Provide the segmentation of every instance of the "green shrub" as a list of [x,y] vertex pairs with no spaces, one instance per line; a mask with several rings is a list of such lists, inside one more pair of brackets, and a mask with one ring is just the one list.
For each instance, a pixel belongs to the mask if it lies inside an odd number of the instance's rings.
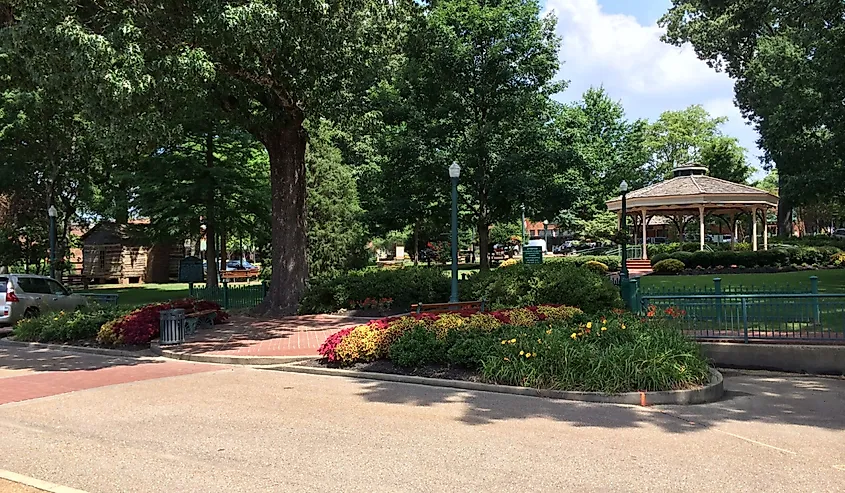
[[691,265],[685,264],[692,268],[699,267],[705,268],[709,268],[713,266],[713,253],[708,251],[697,251],[691,254],[690,261]]
[[548,259],[547,262],[551,263],[558,262],[579,266],[583,266],[590,262],[599,262],[606,265],[610,271],[619,271],[621,264],[621,256],[595,256],[585,255],[583,256],[572,256],[556,257]]
[[354,271],[334,277],[314,280],[307,289],[300,305],[300,313],[306,314],[334,312],[342,308],[350,308],[350,301],[370,298],[377,299],[390,298],[394,300],[392,306],[407,309],[411,304],[419,302],[425,303],[444,302],[448,299],[450,291],[450,281],[440,269],[432,268],[418,267],[393,270],[382,270],[373,268],[359,271]]
[[465,333],[460,333],[456,332],[451,338],[450,344],[446,354],[446,358],[449,363],[471,369],[479,369],[485,360],[493,354],[495,350],[495,346],[501,338],[501,329],[494,332],[486,332],[472,331]]
[[683,271],[685,267],[684,263],[679,260],[668,258],[657,262],[653,267],[653,271],[658,274],[678,274]]
[[713,266],[729,267],[738,263],[738,252],[728,250],[724,250],[720,251],[713,252],[712,256],[712,260]]
[[679,251],[671,255],[671,257],[682,262],[689,268],[694,267],[690,264],[693,262],[691,262],[694,252],[683,251]]
[[389,358],[394,364],[404,367],[418,367],[433,363],[443,363],[446,358],[446,342],[438,338],[435,332],[425,327],[417,327],[400,336],[389,348]]
[[657,263],[661,261],[672,257],[673,256],[669,253],[663,253],[653,254],[649,253],[649,255],[652,266],[656,265]]
[[14,326],[13,335],[18,340],[32,342],[53,342],[60,343],[94,339],[103,325],[110,321],[118,318],[127,313],[126,309],[120,307],[108,305],[92,305],[73,312],[60,312],[44,313],[37,317],[20,321]]
[[539,265],[528,265],[522,264],[474,275],[462,287],[466,299],[479,299],[483,298],[496,307],[516,307],[547,304],[560,304],[577,307],[587,312],[592,312],[623,306],[618,290],[607,277],[563,262],[550,262]]
[[599,274],[608,274],[608,267],[606,264],[596,261],[590,261],[586,263],[585,262],[584,267],[595,272]]

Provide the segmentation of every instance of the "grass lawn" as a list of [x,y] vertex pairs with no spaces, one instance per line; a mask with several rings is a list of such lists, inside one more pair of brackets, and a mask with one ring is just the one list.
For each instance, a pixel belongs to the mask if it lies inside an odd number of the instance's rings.
[[122,306],[134,306],[172,300],[187,297],[189,294],[188,284],[178,283],[170,284],[147,284],[125,285],[106,285],[92,286],[86,291],[80,288],[78,292],[89,292],[101,294],[115,294],[119,295],[118,304]]
[[835,269],[831,270],[804,271],[794,272],[772,273],[708,275],[682,276],[657,276],[651,275],[642,277],[640,283],[643,288],[656,288],[679,289],[683,287],[696,288],[713,288],[713,278],[718,277],[722,279],[722,286],[734,285],[771,287],[789,285],[808,289],[810,284],[809,278],[814,275],[819,278],[819,292],[836,293],[845,293],[845,269]]

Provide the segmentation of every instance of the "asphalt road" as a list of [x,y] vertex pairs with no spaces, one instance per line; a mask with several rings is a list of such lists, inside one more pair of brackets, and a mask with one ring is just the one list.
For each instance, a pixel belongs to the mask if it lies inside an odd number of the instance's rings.
[[779,492],[845,492],[845,379],[726,374],[727,397],[721,402],[702,406],[645,408],[578,403],[524,397],[220,366],[220,370],[118,384],[0,406],[0,468],[90,492],[277,492],[300,491],[377,492],[484,491]]

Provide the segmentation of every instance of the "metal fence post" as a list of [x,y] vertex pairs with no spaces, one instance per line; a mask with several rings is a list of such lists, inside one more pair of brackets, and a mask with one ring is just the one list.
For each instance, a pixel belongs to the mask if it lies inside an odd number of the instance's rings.
[[225,279],[223,282],[223,305],[224,309],[229,309],[228,283]]
[[635,313],[639,313],[641,307],[638,301],[640,293],[639,292],[639,284],[638,279],[630,279],[630,294],[629,292],[630,299],[630,304],[631,310]]
[[[819,297],[813,297],[812,300],[814,323],[816,325],[820,324],[820,314]],[[811,285],[811,294],[818,294],[818,277],[814,275],[810,277]]]
[[721,325],[722,319],[722,299],[721,297],[722,293],[721,282],[721,278],[713,278],[714,286],[714,293],[717,297],[715,300],[716,304],[717,316],[717,322]]
[[747,304],[747,300],[745,296],[741,295],[742,316],[743,320],[744,334],[744,343],[748,344],[748,323]]
[[261,284],[262,284],[262,300],[267,297],[266,296],[268,291],[268,284],[266,280],[263,280]]

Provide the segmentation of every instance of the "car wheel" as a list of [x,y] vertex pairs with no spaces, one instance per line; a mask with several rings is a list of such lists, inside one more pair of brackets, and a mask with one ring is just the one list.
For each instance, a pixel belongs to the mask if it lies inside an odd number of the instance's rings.
[[39,309],[35,307],[30,307],[25,310],[24,314],[24,318],[27,319],[33,318],[37,317],[40,313]]

